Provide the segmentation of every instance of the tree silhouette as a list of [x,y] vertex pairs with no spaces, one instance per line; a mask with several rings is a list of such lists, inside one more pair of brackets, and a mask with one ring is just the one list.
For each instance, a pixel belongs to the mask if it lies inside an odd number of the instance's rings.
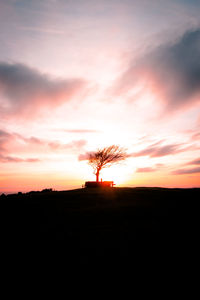
[[122,160],[126,159],[127,155],[124,149],[120,147],[117,145],[111,145],[111,146],[100,149],[99,149],[95,152],[89,154],[88,159],[88,164],[91,165],[94,170],[94,174],[96,175],[96,182],[99,182],[99,175],[101,170],[106,167],[109,167],[114,164],[117,163]]

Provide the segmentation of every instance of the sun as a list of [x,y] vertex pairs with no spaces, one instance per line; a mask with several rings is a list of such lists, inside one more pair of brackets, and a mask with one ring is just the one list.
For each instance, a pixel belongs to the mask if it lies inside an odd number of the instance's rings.
[[112,166],[109,168],[105,168],[101,170],[100,179],[102,178],[103,181],[115,181],[113,182],[117,185],[125,184],[127,181],[129,177],[127,171],[127,170],[124,166],[116,165],[117,166]]

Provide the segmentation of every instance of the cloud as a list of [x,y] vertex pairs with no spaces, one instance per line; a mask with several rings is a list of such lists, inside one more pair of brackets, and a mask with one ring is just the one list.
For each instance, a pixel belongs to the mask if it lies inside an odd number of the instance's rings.
[[43,139],[40,139],[34,136],[28,137],[28,138],[16,133],[14,133],[13,136],[18,138],[18,139],[23,141],[27,144],[32,146],[33,145],[40,147],[44,147],[48,146],[51,150],[55,150],[78,149],[82,148],[87,144],[87,140],[83,139],[78,140],[74,140],[68,143],[62,143],[56,140],[51,141]]
[[20,134],[16,133],[9,133],[3,130],[0,130],[0,153],[2,153],[9,152],[9,148],[13,149],[15,147],[12,145],[16,145],[16,142],[17,144],[19,140],[22,141],[27,144],[32,145],[44,145],[45,142],[33,136],[32,136],[28,138],[25,137]]
[[154,172],[161,170],[165,165],[160,163],[156,163],[154,167],[149,167],[137,168],[136,172],[139,173]]
[[199,141],[200,137],[200,132],[196,133],[192,135],[192,140],[197,141],[195,140]]
[[93,152],[87,152],[83,154],[81,154],[79,155],[78,160],[81,161],[88,160],[91,154],[95,153]]
[[159,157],[170,155],[183,151],[185,150],[181,149],[180,150],[180,145],[175,144],[165,145],[162,146],[156,145],[158,143],[149,146],[149,147],[142,150],[138,152],[130,154],[129,156],[135,157],[142,156]]
[[21,140],[28,144],[36,144],[40,145],[44,144],[44,141],[36,137],[32,136],[28,138],[23,136],[22,135],[17,133],[13,133],[12,136]]
[[26,158],[28,159],[24,159],[23,161],[32,163],[36,162],[40,162],[41,160],[37,158]]
[[5,148],[7,143],[10,139],[11,137],[12,139],[12,135],[7,132],[3,130],[0,130],[0,153],[5,151]]
[[99,130],[85,129],[62,129],[61,131],[69,133],[79,133],[81,134],[84,133],[82,134],[87,133],[99,133],[100,131]]
[[187,165],[200,165],[200,158],[196,159],[187,163]]
[[71,99],[86,88],[86,82],[82,79],[74,78],[76,79],[63,79],[53,78],[23,64],[0,63],[0,106],[1,112],[5,114],[14,113],[29,113],[31,117],[33,113],[39,110],[43,107],[49,108],[53,108]]
[[83,148],[87,143],[87,141],[83,139],[79,140],[76,140],[66,144],[63,144],[57,141],[49,142],[48,145],[51,149],[56,150],[75,150]]
[[[27,140],[33,141],[34,139],[35,138],[27,139],[23,138],[21,135],[14,133],[9,133],[3,130],[0,130],[0,162],[3,163],[10,163],[27,162],[34,163],[32,162],[37,162],[41,161],[37,158],[32,158],[34,157],[28,158],[22,158],[14,156],[7,154],[10,152],[9,147],[9,143],[15,142],[16,138],[19,138],[26,141],[27,143]],[[13,147],[12,148],[13,150]]]
[[157,169],[150,167],[147,167],[143,168],[137,168],[136,172],[138,173],[153,172],[157,171]]
[[11,135],[7,132],[3,130],[0,130],[0,138],[2,138],[10,136]]
[[125,94],[129,92],[140,84],[151,90],[155,95],[165,103],[165,108],[169,111],[175,110],[186,106],[200,99],[196,96],[200,94],[200,27],[199,29],[187,32],[178,40],[174,43],[160,46],[144,56],[136,62],[131,62],[128,68],[116,83],[113,91],[117,94]]
[[48,151],[49,153],[57,151],[70,151],[73,153],[83,149],[87,142],[85,139],[75,140],[65,144],[55,140],[51,141],[43,139],[38,138],[33,136],[29,137],[24,137],[23,135],[16,133],[9,133],[3,130],[0,130],[0,162],[7,163],[29,162],[30,163],[42,161],[40,159],[33,157],[27,158],[19,157],[14,154],[16,148],[18,152],[22,150],[22,153],[27,150],[33,153],[37,153],[37,156],[45,152],[43,151]]
[[13,163],[26,162],[32,163],[36,162],[40,162],[41,161],[37,158],[27,158],[25,159],[17,157],[9,156],[5,156],[1,154],[0,155],[0,162],[5,163],[11,163],[15,162]]
[[172,172],[171,174],[176,175],[191,174],[200,173],[200,167],[195,167],[197,168],[183,169],[177,170]]

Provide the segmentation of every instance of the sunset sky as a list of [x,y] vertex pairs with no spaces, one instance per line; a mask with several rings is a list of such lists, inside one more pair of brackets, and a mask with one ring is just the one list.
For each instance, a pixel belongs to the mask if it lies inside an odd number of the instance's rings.
[[80,188],[86,180],[96,180],[92,169],[83,158],[86,153],[99,148],[116,144],[126,148],[130,158],[120,164],[103,170],[100,176],[105,180],[113,180],[120,186],[200,187],[200,0],[194,0],[0,0],[0,193],[22,192],[47,188],[62,190]]

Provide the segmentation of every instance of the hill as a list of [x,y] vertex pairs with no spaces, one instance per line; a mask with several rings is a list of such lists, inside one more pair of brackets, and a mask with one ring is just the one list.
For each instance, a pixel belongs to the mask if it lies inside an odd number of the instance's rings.
[[184,252],[185,247],[189,245],[195,249],[198,238],[200,189],[175,189],[153,188],[109,188],[107,189],[80,189],[69,191],[48,191],[9,195],[0,197],[1,241],[10,249],[24,246],[37,248],[61,246],[68,257],[77,261],[81,264],[90,264],[95,261],[102,262],[121,262],[128,261],[138,255],[149,259],[153,257],[157,259],[164,255],[167,261]]

